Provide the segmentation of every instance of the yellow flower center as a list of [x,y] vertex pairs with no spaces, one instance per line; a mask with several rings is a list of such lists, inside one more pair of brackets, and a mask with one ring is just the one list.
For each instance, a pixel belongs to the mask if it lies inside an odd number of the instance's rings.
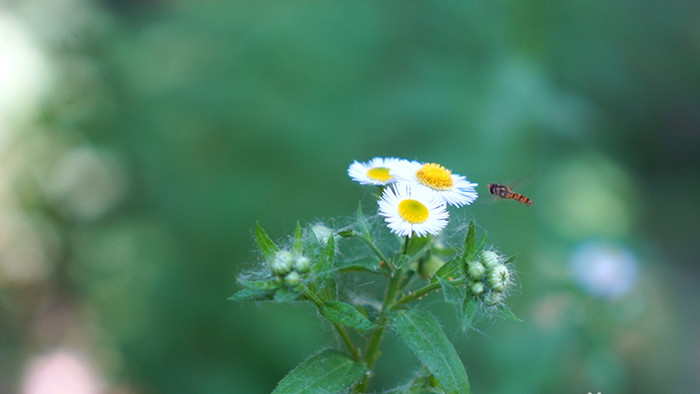
[[451,171],[440,165],[435,163],[426,163],[417,171],[416,175],[419,182],[435,190],[450,190],[453,186],[453,181],[451,177]]
[[400,216],[406,221],[413,224],[417,224],[422,223],[428,219],[429,215],[429,211],[427,207],[419,201],[411,199],[405,199],[400,202],[398,206],[398,211]]
[[389,168],[379,167],[375,167],[370,169],[367,171],[367,176],[371,179],[379,181],[384,182],[388,181],[391,177],[389,173]]

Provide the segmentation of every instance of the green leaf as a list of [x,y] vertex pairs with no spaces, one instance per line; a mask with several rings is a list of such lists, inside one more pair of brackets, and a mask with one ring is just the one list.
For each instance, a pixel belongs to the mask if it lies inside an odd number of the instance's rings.
[[330,237],[324,249],[312,266],[312,272],[319,274],[309,283],[309,290],[322,301],[336,300],[337,296],[336,281],[332,274],[335,257],[335,245],[334,238]]
[[434,317],[426,311],[415,309],[398,311],[391,314],[392,326],[399,336],[416,355],[430,371],[447,393],[470,393],[470,389],[466,371],[455,349]]
[[335,279],[330,273],[326,273],[321,275],[309,284],[309,289],[316,297],[325,302],[335,300],[337,299],[337,288]]
[[472,220],[469,225],[466,238],[465,239],[465,250],[464,254],[466,259],[470,259],[474,255],[476,246],[474,221]]
[[238,281],[241,285],[247,288],[253,289],[264,290],[275,290],[281,286],[281,280],[275,277],[275,278],[260,280],[251,280],[239,278]]
[[303,234],[301,226],[299,222],[297,220],[294,239],[293,246],[293,250],[296,254],[301,255],[303,251]]
[[504,259],[503,264],[509,264],[513,262],[517,256],[517,254],[516,254],[512,256],[511,256],[505,260]]
[[275,290],[267,289],[245,288],[245,289],[240,290],[230,297],[229,296],[228,300],[239,302],[264,301],[268,300],[272,300]]
[[334,263],[335,257],[335,246],[334,237],[330,237],[325,247],[321,253],[316,260],[312,267],[312,272],[328,272],[332,271]]
[[332,322],[361,330],[369,330],[376,327],[376,325],[370,321],[355,308],[351,305],[346,303],[334,301],[328,301],[321,306],[321,314]]
[[335,270],[338,272],[365,271],[374,273],[378,273],[382,272],[379,262],[378,258],[374,257],[367,257],[349,262],[339,263]]
[[354,361],[344,354],[333,350],[326,350],[307,359],[287,374],[278,384],[272,394],[323,393],[334,393],[343,391],[359,381],[368,371],[365,366]]
[[263,255],[267,260],[271,260],[279,249],[260,225],[259,222],[256,222],[255,235],[258,246],[261,251]]
[[363,212],[362,203],[360,202],[358,206],[357,215],[357,220],[359,227],[360,232],[366,237],[371,240],[371,238],[372,240],[371,233],[367,219]]
[[461,327],[463,331],[473,327],[472,323],[477,315],[478,309],[479,304],[477,298],[469,297],[464,300],[460,315]]
[[466,295],[466,287],[461,287],[459,288],[453,285],[446,280],[441,278],[437,278],[442,288],[445,301],[446,302],[451,304],[458,308],[458,310],[461,309],[463,303]]
[[279,288],[274,294],[274,300],[278,302],[289,302],[296,301],[300,300],[301,292],[287,288]]
[[478,251],[482,251],[486,245],[487,239],[487,235],[485,232],[484,235],[481,240],[478,247],[475,252]]
[[313,230],[313,225],[308,225],[306,229],[307,233],[311,235],[307,237],[307,243],[306,247],[307,251],[307,254],[311,255],[315,255],[317,253],[321,250],[321,241],[318,236]]
[[500,317],[511,321],[522,322],[522,320],[515,315],[507,306],[501,304],[500,306],[499,304],[496,310],[496,314]]
[[440,278],[444,279],[451,280],[450,278],[458,278],[464,275],[464,270],[462,266],[462,261],[460,257],[455,257],[446,263],[441,267],[438,270],[431,279],[431,283],[438,283]]

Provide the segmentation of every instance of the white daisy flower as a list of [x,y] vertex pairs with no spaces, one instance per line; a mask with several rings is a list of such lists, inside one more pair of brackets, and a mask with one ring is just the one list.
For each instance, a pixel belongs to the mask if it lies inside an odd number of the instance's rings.
[[385,189],[381,198],[378,202],[379,206],[378,213],[384,217],[387,224],[391,231],[400,236],[406,236],[410,237],[414,234],[422,237],[430,234],[437,235],[448,223],[448,214],[445,203],[439,195],[428,188],[420,186],[412,186],[405,184],[396,184]]
[[347,172],[350,177],[361,184],[367,184],[380,186],[384,186],[394,182],[395,181],[394,177],[390,175],[390,171],[397,167],[402,160],[395,158],[386,158],[376,157],[366,163],[355,161],[350,165]]
[[415,161],[402,160],[396,168],[390,173],[395,177],[397,182],[422,185],[427,187],[437,192],[444,200],[448,204],[453,205],[458,207],[471,204],[478,196],[475,188],[478,184],[469,182],[464,176],[455,174],[441,165],[434,163],[422,163]]

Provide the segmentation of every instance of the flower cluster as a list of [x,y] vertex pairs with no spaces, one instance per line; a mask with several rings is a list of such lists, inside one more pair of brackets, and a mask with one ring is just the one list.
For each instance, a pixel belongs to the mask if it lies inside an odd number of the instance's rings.
[[511,271],[503,257],[493,250],[483,250],[477,259],[466,263],[466,272],[468,280],[468,287],[469,293],[473,296],[483,300],[485,304],[490,306],[497,305],[505,299],[507,293],[513,282]]
[[400,236],[410,237],[415,234],[421,238],[430,234],[436,235],[447,225],[449,215],[446,206],[451,205],[458,207],[470,204],[477,199],[476,183],[471,183],[463,176],[453,173],[443,166],[435,163],[423,163],[395,158],[375,158],[365,163],[355,161],[348,167],[348,175],[354,180],[362,184],[378,186],[382,188],[382,195],[379,201],[379,214],[384,217],[390,230]]
[[300,254],[296,254],[286,250],[280,250],[275,253],[273,259],[269,262],[271,272],[277,276],[284,284],[290,287],[294,287],[300,283],[305,275],[310,271],[311,266],[311,262],[309,258]]
[[[515,282],[511,261],[486,244],[486,234],[478,242],[474,219],[464,228],[466,235],[460,245],[452,242],[459,231],[451,232],[450,237],[435,237],[446,227],[449,218],[448,205],[459,207],[471,204],[477,197],[476,184],[436,163],[422,163],[394,158],[375,158],[365,163],[355,161],[348,168],[348,175],[358,183],[379,187],[377,214],[386,223],[379,223],[364,214],[361,203],[352,224],[339,228],[326,227],[325,223],[310,224],[303,228],[298,221],[293,238],[281,245],[273,241],[258,223],[255,228],[255,238],[263,260],[256,271],[240,275],[237,282],[243,287],[228,299],[237,301],[309,302],[315,306],[319,316],[331,324],[347,351],[326,350],[315,355],[290,372],[278,385],[274,392],[371,392],[372,388],[369,383],[381,352],[381,342],[387,328],[395,331],[424,365],[421,373],[406,386],[393,391],[427,392],[470,392],[467,375],[456,351],[434,316],[415,304],[425,297],[440,292],[445,302],[454,306],[462,329],[470,329],[481,316],[496,316],[519,320],[504,302]],[[344,289],[343,277],[358,272],[376,277],[365,284],[386,284],[382,299],[375,298],[369,287],[357,292]],[[399,244],[396,237],[384,238],[389,232],[404,237]],[[352,279],[353,287],[358,288],[356,279]]]

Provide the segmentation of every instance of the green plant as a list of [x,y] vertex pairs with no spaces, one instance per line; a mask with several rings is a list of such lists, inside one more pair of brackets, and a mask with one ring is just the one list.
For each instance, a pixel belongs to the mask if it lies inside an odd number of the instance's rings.
[[[424,365],[411,381],[395,390],[402,392],[427,392],[470,393],[466,371],[456,351],[434,316],[419,306],[421,298],[433,292],[442,291],[445,301],[455,306],[462,330],[471,328],[476,317],[483,314],[494,314],[518,320],[504,303],[514,281],[511,261],[486,245],[486,235],[477,243],[474,221],[469,223],[456,246],[447,246],[452,240],[443,235],[449,214],[445,205],[466,205],[476,199],[475,185],[437,164],[419,164],[396,159],[375,159],[368,163],[353,163],[348,172],[357,181],[378,186],[381,192],[378,213],[385,218],[386,226],[374,216],[365,216],[361,204],[351,224],[335,229],[319,224],[303,227],[298,223],[289,245],[281,246],[274,242],[258,223],[255,229],[255,237],[263,259],[258,270],[240,275],[238,280],[242,288],[229,299],[237,301],[311,302],[332,326],[344,345],[344,350],[325,349],[304,361],[279,382],[274,393],[329,392],[344,391],[367,392],[386,330],[393,330]],[[358,297],[342,290],[343,274],[383,276],[383,298]],[[400,174],[417,174],[417,183]],[[443,198],[445,192],[451,192],[450,198]]]

